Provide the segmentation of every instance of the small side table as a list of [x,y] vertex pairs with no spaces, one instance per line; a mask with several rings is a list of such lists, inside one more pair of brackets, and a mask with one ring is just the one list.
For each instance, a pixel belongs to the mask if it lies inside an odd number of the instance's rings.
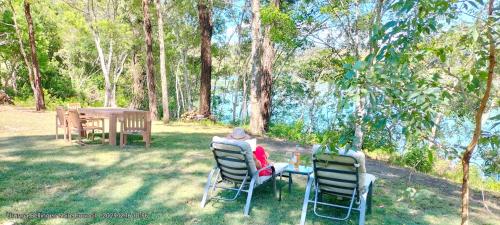
[[312,167],[304,166],[300,165],[297,169],[292,165],[288,165],[285,169],[282,174],[288,173],[288,175],[284,177],[288,177],[288,191],[291,192],[291,185],[293,181],[292,179],[292,175],[294,174],[303,175],[307,176],[307,179],[309,179],[309,176],[313,173],[313,169]]

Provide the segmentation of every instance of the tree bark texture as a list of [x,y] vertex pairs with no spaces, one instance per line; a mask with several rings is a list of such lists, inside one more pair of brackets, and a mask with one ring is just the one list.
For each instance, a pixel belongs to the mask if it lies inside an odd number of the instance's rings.
[[37,111],[43,110],[47,107],[45,107],[44,95],[41,82],[41,78],[39,66],[36,49],[35,37],[35,33],[32,20],[31,13],[30,4],[28,1],[24,1],[24,11],[27,22],[28,28],[30,48],[31,60],[31,66],[29,64],[28,67],[31,67],[32,74],[32,83],[33,81],[32,88],[34,93],[35,103],[35,107]]
[[146,59],[147,63],[146,64],[147,68],[146,73],[148,93],[149,105],[149,109],[151,113],[151,120],[158,120],[158,114],[157,103],[155,82],[154,75],[154,64],[152,44],[152,29],[150,17],[149,12],[149,0],[142,0],[143,16],[143,26],[145,35],[146,51]]
[[463,225],[468,224],[469,210],[469,165],[471,157],[477,145],[481,135],[482,117],[487,105],[492,87],[493,80],[494,74],[494,69],[496,62],[495,56],[496,52],[495,45],[495,41],[492,35],[492,27],[494,23],[492,13],[493,15],[494,0],[489,0],[488,4],[488,8],[487,37],[489,41],[488,74],[485,92],[480,102],[479,108],[477,110],[475,116],[475,127],[472,139],[468,146],[467,146],[462,158],[463,173],[462,190],[461,197],[462,201],[461,210],[461,224]]
[[[263,43],[262,46],[263,50],[262,61],[262,66],[261,89],[261,96],[260,98],[262,119],[263,123],[263,129],[268,132],[271,117],[272,95],[272,85],[273,81],[272,76],[272,70],[274,58],[275,53],[273,44],[271,41],[270,33],[271,25],[266,25],[264,29]],[[280,5],[280,0],[273,0],[272,4],[279,9]]]
[[211,40],[213,27],[211,19],[211,10],[208,6],[206,0],[199,0],[198,5],[198,11],[199,21],[201,36],[201,64],[200,87],[199,114],[208,117],[211,113],[210,107],[211,101],[211,73],[212,69],[211,50]]
[[[358,83],[356,88],[356,92],[358,96],[356,103],[356,108],[355,131],[355,135],[353,143],[356,151],[362,151],[363,142],[364,138],[363,123],[363,118],[366,112],[365,109],[365,104],[366,100],[365,96],[362,96],[361,91],[361,85],[359,81],[361,77],[358,71],[356,71],[356,76]],[[355,9],[355,13],[354,36],[354,52],[357,59],[360,59],[359,50],[360,44],[358,31],[359,29],[358,25],[358,21],[360,16],[360,5],[359,0],[354,1]]]
[[252,38],[251,51],[251,87],[250,102],[251,106],[250,125],[250,132],[255,135],[262,135],[264,132],[264,127],[260,104],[261,84],[261,64],[262,44],[260,32],[261,21],[260,20],[260,0],[252,0],[251,3],[252,18],[251,27]]
[[163,117],[163,121],[165,124],[169,122],[170,118],[169,111],[168,90],[168,86],[166,66],[164,35],[163,30],[163,25],[162,6],[160,0],[156,0],[157,15],[158,25],[158,33],[160,52],[160,69],[161,85],[162,101]]
[[130,106],[130,108],[135,109],[140,109],[142,104],[144,100],[144,78],[143,69],[139,61],[139,54],[136,53],[138,52],[134,52],[132,56],[132,61],[130,65],[129,69],[131,72],[133,81],[132,92],[132,100]]

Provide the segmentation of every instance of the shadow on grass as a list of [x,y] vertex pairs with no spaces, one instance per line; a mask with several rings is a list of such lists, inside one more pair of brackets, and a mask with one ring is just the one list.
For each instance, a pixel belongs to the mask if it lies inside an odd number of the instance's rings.
[[[92,219],[68,219],[61,222],[68,224],[86,224],[90,223],[115,224],[256,224],[295,224],[299,222],[305,187],[305,178],[295,178],[291,193],[287,191],[285,179],[277,184],[283,187],[281,203],[273,198],[272,187],[270,182],[257,188],[253,196],[250,217],[243,217],[246,194],[242,194],[235,202],[210,201],[204,209],[200,209],[199,205],[207,176],[214,162],[208,147],[214,135],[225,136],[221,133],[199,133],[173,132],[158,132],[153,134],[151,148],[145,149],[141,137],[129,135],[129,143],[125,149],[121,149],[117,146],[101,145],[99,139],[84,146],[73,145],[60,140],[56,141],[53,135],[35,136],[21,136],[0,138],[0,221],[7,220],[6,213],[29,213],[33,212],[50,213],[123,213],[145,212],[149,217],[140,219],[108,218],[99,217]],[[381,179],[377,181],[373,201],[373,213],[367,217],[367,224],[440,224],[458,216],[457,199],[442,198],[432,190],[426,195],[418,196],[412,199],[403,192],[407,187],[399,180]],[[307,219],[308,224],[330,224],[331,221],[315,217],[310,204]],[[28,224],[39,224],[47,219],[29,219],[21,222]],[[349,221],[338,224],[357,224],[358,213],[354,213]],[[489,223],[488,218],[474,216],[473,223]]]

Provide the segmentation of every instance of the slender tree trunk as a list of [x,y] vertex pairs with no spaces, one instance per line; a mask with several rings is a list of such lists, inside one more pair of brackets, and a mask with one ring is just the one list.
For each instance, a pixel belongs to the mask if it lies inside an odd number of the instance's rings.
[[210,108],[211,100],[210,102],[211,94],[211,72],[212,68],[211,55],[211,43],[212,31],[213,27],[211,19],[211,9],[208,8],[206,0],[199,0],[198,4],[199,18],[199,22],[201,34],[201,65],[200,88],[199,113],[207,118],[211,113]]
[[248,96],[248,88],[247,73],[245,73],[241,76],[243,76],[242,83],[242,105],[240,114],[241,120],[243,124],[246,123],[248,115],[248,100],[247,102]]
[[252,0],[251,3],[252,15],[251,30],[252,34],[251,57],[251,89],[250,102],[251,106],[250,127],[250,133],[257,135],[262,135],[264,132],[264,127],[263,120],[261,112],[260,100],[261,90],[261,64],[262,42],[260,32],[261,21],[260,20],[260,0]]
[[134,109],[138,109],[141,107],[142,103],[144,100],[144,81],[143,70],[141,65],[139,62],[139,55],[135,52],[134,52],[132,57],[132,61],[129,70],[131,71],[133,82],[132,92],[133,94],[132,100],[130,106],[128,107]]
[[[181,92],[183,101],[183,106],[184,110],[186,110],[184,107],[185,104],[184,104],[186,97],[187,99],[187,103],[186,103],[188,107],[187,107],[189,111],[191,111],[193,107],[191,91],[191,88],[189,84],[189,72],[187,64],[187,48],[184,48],[181,53],[183,76],[184,86],[186,94],[185,99],[182,90]],[[181,83],[178,84],[181,85]]]
[[142,0],[142,4],[144,19],[144,28],[146,48],[147,69],[146,72],[149,103],[149,109],[151,113],[152,120],[158,120],[158,114],[157,103],[155,82],[154,75],[154,64],[152,44],[152,30],[149,12],[149,0]]
[[232,123],[235,124],[236,120],[237,113],[236,111],[238,100],[238,93],[240,78],[240,76],[238,76],[237,80],[233,83],[234,85],[233,93],[232,112]]
[[[263,123],[263,127],[265,131],[268,131],[271,117],[272,95],[272,82],[273,84],[272,75],[272,71],[274,56],[275,55],[273,43],[271,41],[270,32],[271,26],[267,24],[264,31],[263,41],[262,48],[263,46],[262,65],[261,92],[261,111]],[[273,7],[277,7],[279,10],[280,4],[280,0],[273,0]]]
[[[36,108],[37,110],[41,110],[41,108],[39,108],[38,99],[40,95],[39,96],[38,90],[35,83],[33,68],[25,51],[23,42],[21,32],[17,23],[16,17],[16,12],[13,6],[11,1],[9,0],[8,2],[13,14],[13,18],[14,26],[18,40],[21,55],[22,55],[25,64],[28,71],[28,76],[30,83],[30,85],[34,94],[34,97],[36,101]],[[34,38],[34,32],[33,34],[30,30],[30,45],[31,43],[31,36],[32,34]],[[31,20],[31,14],[29,18],[30,22]],[[33,29],[32,25],[32,21],[31,24],[31,29]],[[42,93],[42,99],[43,97],[43,91]],[[28,9],[29,11],[29,7],[28,5]],[[44,104],[43,107],[45,107]],[[36,54],[35,57],[36,59]],[[41,86],[40,89],[41,91]]]
[[32,18],[31,16],[30,5],[29,1],[24,0],[24,10],[28,26],[31,54],[31,61],[32,63],[35,92],[36,109],[37,111],[44,110],[45,108],[44,94],[42,88],[40,71],[39,64],[36,51],[35,34]]
[[176,114],[178,119],[180,118],[181,106],[180,100],[179,85],[179,77],[177,71],[174,73],[173,68],[172,70],[172,74],[176,74],[175,75],[175,85],[176,99],[176,103],[177,113]]
[[166,70],[165,57],[165,47],[164,40],[163,25],[162,6],[160,0],[156,0],[156,4],[158,21],[158,34],[160,49],[160,75],[161,79],[162,97],[163,121],[165,124],[169,122],[170,117],[169,113],[168,92],[168,87]]
[[102,73],[103,73],[105,85],[104,106],[106,107],[110,107],[116,104],[112,101],[112,90],[111,86],[110,69],[111,60],[113,52],[113,43],[111,40],[110,43],[108,57],[107,63],[104,53],[99,36],[96,29],[94,28],[92,24],[89,26],[93,36],[97,51]]
[[16,12],[12,4],[11,0],[7,1],[10,7],[13,14],[13,18],[14,26],[16,33],[17,40],[19,45],[19,49],[27,70],[28,72],[29,83],[35,98],[35,92],[36,90],[34,86],[33,77],[32,67],[27,56],[25,51],[21,32],[17,23],[16,16],[17,18]]
[[[360,71],[356,71],[356,76],[358,83],[356,88],[356,92],[358,96],[356,103],[356,110],[355,133],[355,137],[353,143],[356,151],[362,151],[363,140],[364,138],[364,133],[363,129],[362,122],[365,112],[365,98],[361,92],[361,82],[358,81],[361,79],[359,72]],[[355,3],[355,14],[354,37],[354,48],[356,59],[360,60],[359,50],[359,46],[358,23],[360,11],[359,0],[355,0],[354,5]]]
[[489,0],[488,4],[488,8],[487,37],[489,41],[489,55],[488,59],[489,63],[488,68],[488,75],[485,93],[482,98],[478,109],[475,115],[475,127],[472,139],[468,146],[467,146],[462,158],[463,174],[462,192],[461,196],[462,200],[461,216],[462,222],[461,220],[461,225],[468,224],[469,210],[469,167],[470,159],[477,145],[481,135],[482,117],[487,105],[492,87],[493,80],[494,74],[494,70],[496,62],[495,55],[496,57],[495,41],[492,35],[492,27],[494,23],[493,12],[494,0]]
[[17,72],[15,68],[13,66],[13,69],[11,73],[11,78],[10,76],[11,83],[10,83],[13,90],[16,95],[17,93]]
[[432,128],[431,129],[431,138],[430,136],[431,141],[429,142],[428,147],[429,149],[433,147],[434,147],[436,140],[437,133],[439,126],[440,123],[442,119],[443,115],[442,113],[438,113],[434,121],[434,124]]
[[[178,80],[179,84],[178,84],[181,101],[183,111],[186,111],[186,103],[184,93],[182,89],[181,80],[183,79],[180,77],[178,77]],[[178,62],[176,71],[179,71],[180,69],[179,70],[180,66],[180,62],[179,64]],[[188,110],[192,110],[191,109],[188,105]]]

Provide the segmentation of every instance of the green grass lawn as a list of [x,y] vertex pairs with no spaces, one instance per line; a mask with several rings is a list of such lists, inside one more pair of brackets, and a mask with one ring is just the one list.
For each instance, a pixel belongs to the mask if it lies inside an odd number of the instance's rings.
[[[82,146],[55,139],[54,112],[39,113],[0,107],[0,224],[11,222],[23,224],[242,224],[295,224],[299,223],[306,179],[295,179],[291,194],[283,188],[283,199],[280,203],[272,198],[272,186],[268,184],[258,188],[254,195],[250,217],[243,217],[244,195],[234,202],[227,203],[212,201],[202,210],[199,206],[206,177],[213,165],[213,159],[208,147],[212,136],[229,133],[229,128],[180,123],[165,126],[158,122],[153,124],[152,148],[145,149],[140,137],[132,137],[125,149],[113,146],[99,144],[98,138],[92,143]],[[374,196],[373,213],[367,216],[367,224],[459,224],[459,199],[455,196],[442,195],[438,187],[427,187],[418,184],[410,186],[389,174],[377,180]],[[92,219],[34,219],[24,220],[7,218],[7,213],[95,213],[99,215],[106,213],[146,213],[148,218],[134,219],[115,218],[111,219],[99,217]],[[489,203],[490,214],[479,201],[472,201],[471,219],[474,224],[499,224],[499,202]],[[310,209],[307,219],[307,224],[331,224],[331,222],[314,216]],[[352,220],[342,224],[356,224],[358,214],[354,213]],[[283,156],[276,153],[270,157],[278,160]],[[286,182],[279,182],[282,187]]]

